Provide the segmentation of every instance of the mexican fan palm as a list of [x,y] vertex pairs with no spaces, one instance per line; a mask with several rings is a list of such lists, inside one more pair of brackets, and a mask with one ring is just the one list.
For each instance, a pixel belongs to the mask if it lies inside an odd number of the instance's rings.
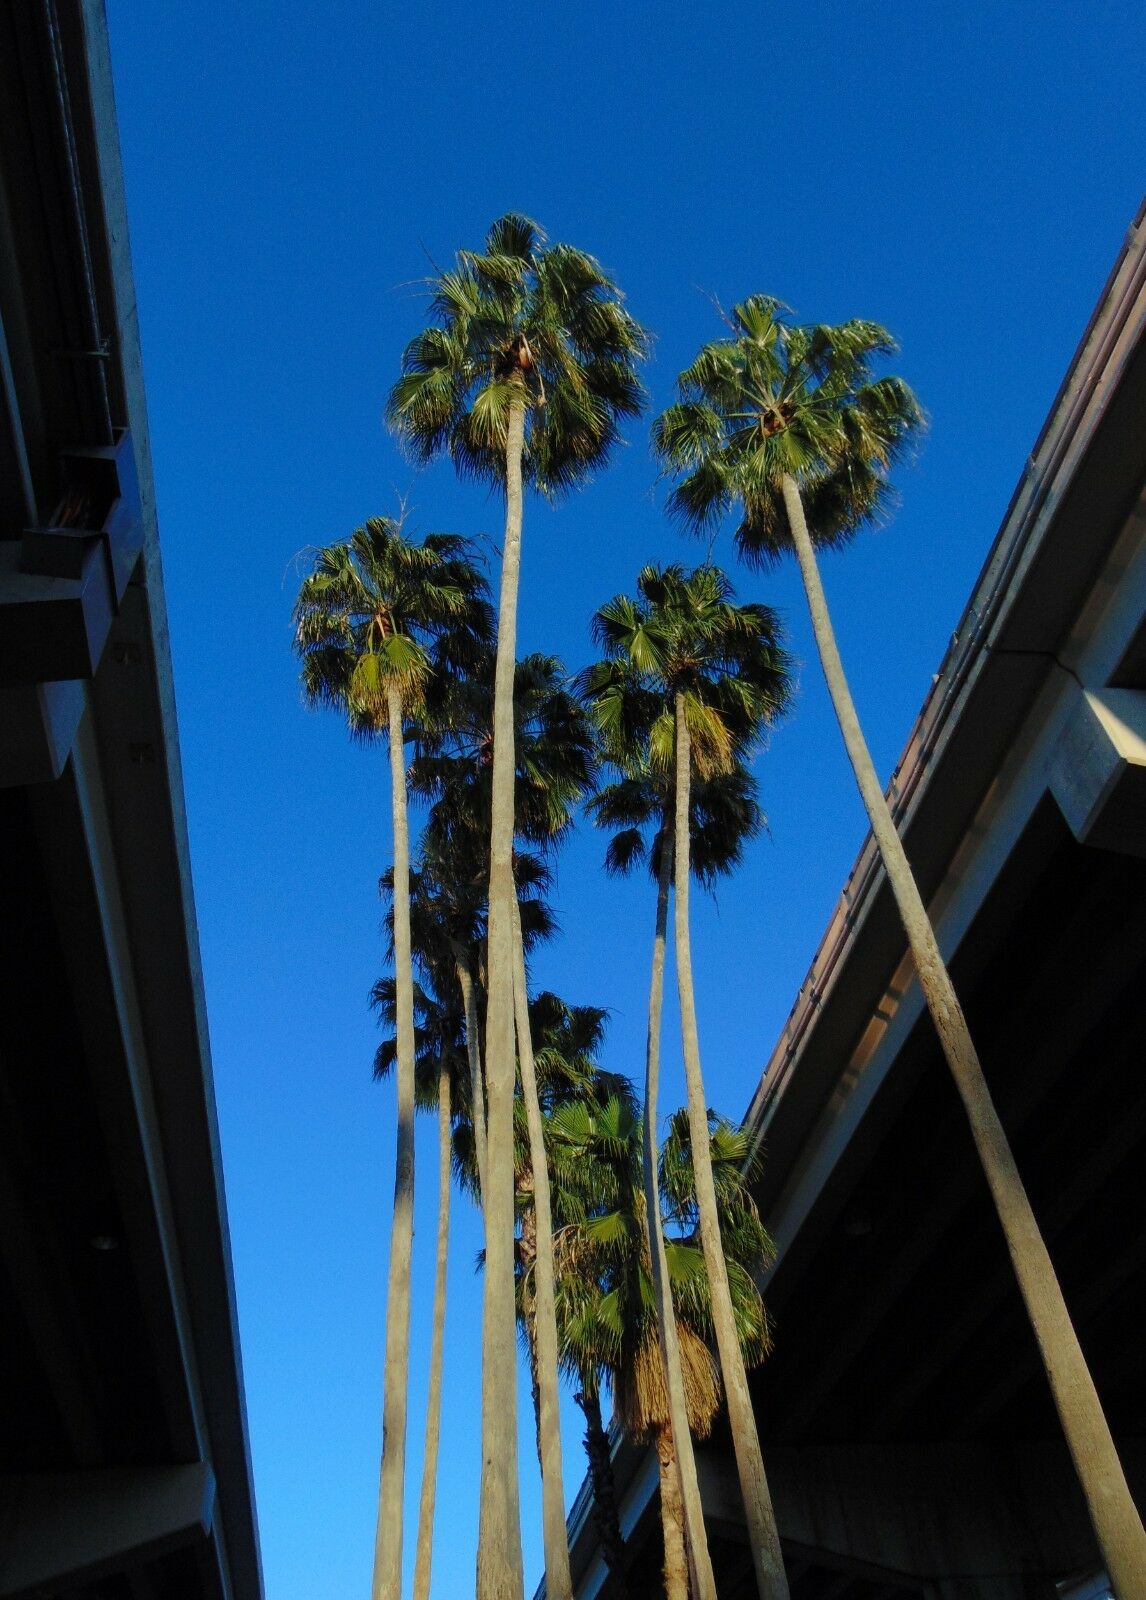
[[[434,1284],[422,1476],[420,1491],[413,1600],[429,1600],[439,1448],[450,1213],[454,1086],[468,1069],[464,1040],[464,1014],[415,985],[415,1041],[419,1102],[436,1105],[438,1120],[439,1185]],[[385,1019],[393,1025],[396,1015],[394,989],[391,981],[382,979],[372,994]],[[376,1075],[383,1076],[390,1070],[396,1053],[396,1041],[385,1040],[376,1055]]]
[[[588,807],[596,824],[613,832],[606,854],[607,871],[626,874],[643,861],[657,886],[654,953],[647,1033],[643,1170],[652,1204],[660,1207],[655,1131],[658,1097],[660,1024],[670,882],[673,862],[674,788],[672,771],[652,768],[646,760],[634,766],[630,745],[623,776],[601,788]],[[687,1527],[697,1569],[696,1586],[701,1594],[711,1571],[690,1434],[684,1427],[685,1414],[693,1416],[690,1386],[705,1370],[686,1343],[680,1344],[668,1289],[671,1265],[658,1229],[653,1236],[657,1251],[650,1264],[654,1289],[663,1311],[664,1369],[661,1379],[666,1406],[675,1405],[676,1428],[667,1427],[659,1443],[667,1551]],[[753,777],[739,764],[730,772],[691,783],[690,860],[694,876],[709,887],[739,863],[745,843],[760,831],[763,821]],[[630,683],[629,689],[648,705],[648,693]],[[666,1468],[665,1450],[671,1446],[674,1470]],[[611,693],[620,687],[610,668]],[[636,733],[626,716],[626,738]]]
[[[520,897],[515,896],[510,922],[517,1059],[532,1156],[531,1220],[536,1241],[536,1307],[530,1326],[543,1478],[543,1508],[547,1579],[556,1595],[564,1592],[568,1563],[564,1509],[549,1191],[530,1024]],[[569,826],[574,806],[590,782],[594,749],[593,733],[579,701],[565,686],[565,673],[558,659],[536,653],[515,664],[513,699],[514,813],[516,839],[547,851]],[[494,796],[493,720],[494,672],[479,669],[457,682],[440,707],[441,734],[431,738],[410,768],[414,787],[433,802],[427,835],[446,840],[453,854],[484,863]]]
[[[485,936],[486,880],[482,854],[473,859],[464,844],[442,827],[433,808],[422,833],[420,868],[411,883],[411,927],[414,947],[440,994],[450,994],[455,986],[461,1003],[468,1070],[467,1091],[461,1103],[455,1092],[455,1108],[462,1104],[472,1136],[477,1195],[480,1200],[484,1184],[484,1147],[485,1125],[483,1069],[481,1061],[479,975]],[[419,759],[416,755],[409,768],[410,787],[418,794],[416,775]]]
[[[535,652],[515,663],[513,705],[515,767],[514,802],[515,838],[530,845],[551,845],[568,829],[575,806],[591,780],[595,751],[594,732],[577,697],[567,686],[565,669],[557,657]],[[411,787],[433,803],[431,833],[482,861],[488,852],[493,776],[493,660],[487,657],[471,672],[455,678],[441,703],[435,706],[435,725],[426,731],[410,769]]]
[[[471,976],[484,935],[484,906],[472,898],[467,867],[450,845],[435,839],[432,812],[423,839],[421,866],[411,872],[410,916],[412,948],[423,982],[414,985],[416,1096],[419,1107],[437,1107],[439,1172],[438,1220],[424,1447],[414,1579],[414,1600],[428,1600],[430,1591],[440,1424],[452,1167],[480,1203],[482,1102],[480,1050],[477,1027],[478,985]],[[554,923],[542,893],[549,880],[544,863],[537,858],[519,852],[514,863],[527,945],[552,934]],[[392,1030],[397,1019],[396,986],[393,978],[383,978],[372,989],[372,1001]],[[398,1050],[393,1032],[380,1043],[375,1058],[375,1075],[383,1078],[392,1070]],[[393,958],[393,873],[387,872],[379,885],[391,901],[387,918]]]
[[[633,369],[647,347],[646,335],[625,310],[617,287],[594,258],[565,244],[548,244],[537,225],[512,213],[492,224],[482,252],[460,251],[454,266],[431,281],[433,323],[408,344],[388,406],[390,421],[422,461],[447,452],[461,473],[481,477],[503,489],[506,502],[494,698],[486,1046],[488,1146],[487,1249],[483,1321],[482,1470],[478,1571],[479,1600],[520,1600],[523,1591],[517,1474],[513,1467],[516,1433],[515,1351],[512,1240],[512,1110],[514,1090],[513,686],[524,486],[552,495],[570,489],[608,458],[622,419],[640,411],[643,395]],[[552,1484],[546,1495],[547,1549],[562,1569],[550,1572],[551,1600],[566,1600],[572,1590],[558,1549]],[[560,1546],[565,1542],[562,1506]]]
[[[415,1600],[429,1600],[432,1564],[442,1392],[454,1120],[459,1107],[465,1109],[471,1127],[476,1125],[474,1106],[480,1107],[480,1061],[475,1061],[477,1040],[468,974],[469,942],[476,937],[475,918],[463,892],[453,886],[460,875],[445,856],[411,871],[410,914],[412,951],[423,980],[414,986],[416,1100],[420,1106],[436,1106],[438,1121],[438,1215],[425,1428],[413,1593]],[[374,986],[371,999],[392,1030],[398,1021],[395,980],[385,977]],[[375,1057],[375,1076],[383,1077],[392,1070],[397,1054],[397,1039],[392,1032],[381,1043]],[[386,873],[380,886],[391,899],[388,920],[393,957],[393,873]]]
[[475,657],[492,624],[484,582],[465,539],[432,533],[419,545],[407,541],[395,520],[376,517],[357,530],[348,541],[319,550],[312,572],[301,585],[295,608],[296,640],[307,699],[342,710],[356,736],[387,735],[390,756],[393,852],[397,1062],[397,1150],[386,1311],[382,1457],[373,1582],[375,1600],[400,1600],[402,1521],[407,1403],[414,1168],[415,1057],[409,903],[409,848],[404,751],[406,720],[418,711],[433,673]]
[[902,918],[921,987],[965,1110],[1002,1226],[1104,1559],[1120,1599],[1146,1596],[1146,1534],[1129,1492],[1095,1388],[932,927],[870,757],[840,659],[818,567],[816,550],[839,546],[878,514],[889,495],[889,471],[922,423],[919,407],[907,385],[895,376],[873,377],[873,363],[895,349],[889,333],[874,323],[857,320],[834,326],[796,326],[782,318],[778,301],[755,295],[732,310],[730,335],[706,346],[679,379],[680,400],[656,422],[653,439],[666,465],[681,474],[670,499],[673,510],[698,531],[716,526],[734,507],[739,517],[734,540],[747,561],[766,565],[790,550],[796,554],[827,684],[879,851]]
[[[669,1600],[687,1600],[688,1577],[677,1465],[678,1447],[709,1432],[721,1399],[720,1373],[708,1349],[714,1332],[705,1258],[696,1238],[696,1195],[687,1112],[675,1114],[659,1161],[667,1273],[681,1345],[687,1430],[675,1430],[665,1384],[649,1246],[641,1122],[623,1100],[611,1099],[596,1106],[581,1100],[556,1109],[550,1119],[558,1210],[566,1224],[560,1233],[562,1357],[583,1391],[596,1390],[600,1373],[607,1374],[617,1414],[630,1436],[654,1440],[660,1476],[665,1588]],[[770,1257],[771,1247],[748,1189],[754,1174],[746,1134],[717,1119],[708,1134],[708,1152],[715,1179],[737,1333],[745,1361],[752,1365],[766,1354],[769,1344],[768,1323],[754,1276]],[[602,1436],[596,1443],[595,1494],[610,1505],[607,1446]],[[604,1540],[623,1582],[623,1549],[618,1526]]]
[[[789,694],[789,667],[776,617],[766,606],[735,604],[730,582],[717,568],[705,566],[695,570],[646,568],[639,576],[637,598],[620,595],[597,612],[592,628],[607,657],[584,678],[608,755],[629,785],[659,786],[663,798],[658,847],[658,907],[646,1099],[646,1170],[650,1215],[656,1217],[654,1164],[656,1057],[667,913],[670,838],[675,907],[675,951],[686,1081],[696,1163],[699,1229],[712,1296],[714,1326],[758,1587],[762,1596],[786,1596],[786,1580],[735,1321],[707,1139],[707,1104],[701,1067],[690,950],[689,901],[694,779],[715,794],[726,786],[726,818],[735,829],[754,815],[750,804],[735,814],[733,777],[772,721],[782,712]],[[717,828],[710,828],[702,870],[714,874],[722,850],[730,866],[740,855],[735,831],[722,842]],[[695,1558],[704,1563],[702,1520],[685,1499]],[[670,1307],[662,1291],[668,1382],[675,1383]],[[630,847],[622,838],[613,842],[614,861]],[[682,1464],[685,1494],[691,1500],[687,1458]]]
[[[583,1099],[596,1103],[610,1095],[628,1096],[628,1081],[599,1069],[596,1058],[604,1035],[607,1012],[589,1005],[571,1005],[550,991],[543,991],[527,1001],[528,1031],[525,1016],[519,1016],[519,1046],[523,1059],[521,1103],[517,1113],[516,1163],[517,1204],[520,1221],[518,1245],[518,1313],[525,1332],[533,1381],[533,1396],[539,1448],[544,1453],[546,1431],[552,1428],[547,1408],[557,1405],[558,1339],[555,1304],[554,1249],[555,1199],[551,1193],[550,1162],[544,1121],[555,1106]],[[536,1089],[530,1105],[529,1082]]]

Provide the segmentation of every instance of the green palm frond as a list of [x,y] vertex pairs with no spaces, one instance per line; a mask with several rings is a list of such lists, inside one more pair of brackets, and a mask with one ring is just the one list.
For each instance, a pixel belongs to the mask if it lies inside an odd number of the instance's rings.
[[[516,663],[514,684],[515,830],[520,844],[550,850],[572,824],[576,808],[593,780],[596,758],[596,733],[558,657],[535,652]],[[484,861],[488,846],[492,792],[493,656],[489,652],[460,677],[454,677],[438,697],[429,697],[409,775],[412,791],[431,803],[428,836],[451,840],[476,861]]]
[[502,483],[508,410],[513,399],[526,400],[524,476],[537,490],[553,497],[569,489],[603,463],[620,437],[618,424],[642,411],[646,399],[635,370],[650,348],[648,334],[632,319],[612,278],[591,255],[563,244],[549,244],[537,223],[512,212],[492,223],[482,251],[458,251],[454,266],[429,281],[432,324],[409,341],[387,407],[387,418],[420,463],[447,452],[462,475]]
[[777,615],[767,606],[737,604],[732,583],[721,570],[708,564],[692,571],[672,565],[647,567],[638,575],[636,596],[617,595],[594,614],[593,633],[605,656],[580,673],[576,683],[599,735],[602,764],[617,775],[587,803],[592,821],[615,834],[605,858],[609,872],[625,872],[642,859],[657,873],[663,840],[671,833],[677,704],[681,704],[690,736],[693,770],[690,788],[692,870],[707,887],[738,862],[745,843],[764,827],[754,784],[744,765],[791,699],[791,666]]
[[797,325],[788,320],[779,300],[754,295],[732,309],[732,335],[705,346],[678,378],[679,399],[653,424],[653,444],[665,470],[676,478],[667,503],[671,514],[695,532],[704,533],[721,523],[735,505],[742,509],[734,537],[739,554],[754,565],[769,566],[791,547],[782,495],[782,480],[789,475],[800,487],[814,544],[836,546],[882,514],[889,497],[888,472],[926,425],[922,408],[902,378],[873,376],[874,363],[894,353],[896,345],[885,327],[859,318],[837,325]]
[[301,582],[294,610],[295,648],[299,658],[305,699],[342,710],[354,735],[368,735],[386,729],[388,696],[395,690],[405,713],[424,706],[429,683],[442,667],[487,647],[494,628],[487,584],[470,541],[451,534],[429,534],[419,545],[406,539],[398,520],[372,517],[344,542],[317,551],[312,572]]
[[[567,1218],[555,1236],[558,1294],[558,1322],[563,1366],[571,1375],[591,1370],[607,1375],[619,1414],[629,1432],[640,1438],[668,1414],[656,1326],[656,1300],[650,1272],[641,1157],[641,1119],[633,1106],[613,1097],[595,1104],[581,1098],[558,1105],[547,1116],[547,1146],[552,1164],[555,1213]],[[707,1274],[695,1227],[696,1206],[686,1112],[672,1117],[661,1163],[669,1276],[684,1365],[691,1424],[700,1436],[710,1428],[721,1398],[719,1375],[710,1347],[713,1333]],[[743,1131],[720,1119],[712,1119],[710,1145],[737,1330],[749,1366],[764,1358],[771,1345],[768,1319],[754,1276],[769,1257],[770,1245],[759,1221],[749,1187],[755,1172]]]
[[[416,1105],[423,1110],[437,1109],[440,1071],[444,1064],[450,1074],[451,1104],[457,1114],[465,1112],[469,1105],[468,1066],[465,1048],[464,1017],[458,1004],[442,1000],[429,986],[414,983],[415,1076]],[[393,977],[383,977],[372,986],[370,1000],[383,1025],[389,1030],[377,1048],[374,1059],[374,1076],[379,1079],[388,1077],[396,1065],[396,987]]]

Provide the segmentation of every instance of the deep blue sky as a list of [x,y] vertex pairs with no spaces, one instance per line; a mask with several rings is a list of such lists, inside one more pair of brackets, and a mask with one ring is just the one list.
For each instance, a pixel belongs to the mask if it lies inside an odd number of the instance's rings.
[[[351,748],[336,721],[301,709],[288,624],[299,553],[405,501],[412,527],[499,535],[499,507],[443,468],[415,475],[382,429],[381,407],[401,349],[421,319],[420,278],[512,207],[602,258],[658,340],[647,380],[655,407],[668,402],[675,373],[717,328],[712,301],[771,291],[809,320],[865,315],[890,325],[932,425],[916,463],[901,472],[902,510],[891,525],[825,564],[843,651],[881,772],[892,768],[1139,199],[1146,147],[1141,107],[1142,12],[1139,3],[820,0],[786,9],[724,3],[475,5],[108,0],[151,423],[268,1600],[338,1600],[367,1591],[373,1532],[393,1092],[369,1081],[376,1032],[365,999],[383,957],[375,882],[389,855],[384,753]],[[741,586],[783,610],[803,671],[798,707],[758,767],[771,829],[737,880],[695,910],[698,993],[710,1099],[732,1116],[744,1111],[864,832],[819,677],[793,571]],[[611,471],[557,511],[528,505],[520,644],[586,660],[588,614],[648,561],[699,557],[666,525],[641,422]],[[557,897],[564,935],[538,962],[537,979],[570,998],[612,1007],[609,1064],[639,1074],[651,914],[649,885],[603,880],[600,839],[582,833],[564,855]],[[464,1594],[471,1584],[476,1512],[479,1287],[472,1272],[477,1228],[457,1201],[435,1595]],[[416,1298],[408,1528],[416,1503],[429,1287]],[[433,1225],[433,1130],[422,1130],[417,1248],[428,1281]],[[536,1479],[527,1427],[522,1450],[527,1583],[540,1571]],[[569,1408],[566,1491],[581,1481],[578,1414]],[[671,1047],[665,1106],[683,1095]]]

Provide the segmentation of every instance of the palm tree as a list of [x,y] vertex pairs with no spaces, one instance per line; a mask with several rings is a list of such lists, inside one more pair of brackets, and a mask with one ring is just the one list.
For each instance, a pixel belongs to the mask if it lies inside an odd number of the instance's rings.
[[[567,672],[558,657],[535,652],[515,663],[513,705],[515,766],[514,807],[516,841],[547,847],[560,840],[570,824],[574,807],[591,780],[595,751],[595,734],[577,697],[567,685]],[[483,861],[487,853],[493,777],[493,659],[488,656],[463,677],[453,677],[443,698],[435,703],[433,720],[423,733],[410,768],[411,789],[433,803],[431,834]]]
[[[662,1509],[669,1498],[679,1515],[666,1530],[666,1570],[669,1545],[678,1524],[685,1529],[696,1600],[715,1600],[715,1581],[711,1566],[689,1425],[690,1415],[686,1365],[687,1347],[682,1349],[673,1308],[668,1261],[661,1227],[656,1122],[659,1091],[660,1038],[669,890],[673,857],[671,825],[666,827],[663,803],[660,812],[662,825],[648,854],[658,884],[647,1024],[643,1138],[643,1169],[645,1213],[650,1220],[650,1264],[656,1304],[668,1431],[676,1441],[674,1474],[670,1483],[662,1472]],[[644,777],[627,777],[616,786],[617,819],[624,822],[625,841],[612,841],[606,864],[613,870],[625,871],[642,851],[640,833],[633,824],[648,817],[637,808],[642,798],[652,797],[656,808],[655,785]],[[607,790],[593,800],[600,820],[605,822]]]
[[[556,1106],[584,1099],[596,1104],[612,1095],[627,1100],[631,1092],[627,1080],[601,1069],[596,1062],[606,1029],[607,1011],[590,1005],[571,1005],[549,990],[528,999],[528,1018],[518,1017],[530,1065],[522,1070],[521,1097],[515,1112],[517,1122],[516,1153],[516,1202],[521,1226],[518,1242],[518,1314],[525,1333],[533,1381],[533,1398],[539,1453],[544,1439],[543,1408],[547,1380],[552,1377],[551,1404],[555,1397],[559,1357],[553,1275],[553,1199],[550,1178],[551,1159],[545,1131],[547,1117]],[[535,1111],[530,1112],[528,1084],[533,1082]]]
[[[707,1345],[713,1336],[712,1308],[703,1251],[696,1242],[697,1208],[688,1113],[674,1114],[660,1159],[660,1192],[664,1198],[665,1253],[681,1348],[687,1424],[684,1435],[673,1427],[661,1352],[643,1173],[644,1142],[640,1122],[629,1105],[613,1097],[597,1107],[582,1099],[556,1109],[549,1118],[556,1187],[567,1223],[558,1235],[561,1264],[563,1356],[572,1376],[595,1397],[598,1437],[591,1455],[598,1506],[616,1504],[605,1471],[610,1459],[596,1397],[602,1373],[612,1388],[616,1412],[630,1436],[653,1439],[658,1459],[667,1600],[688,1600],[688,1575],[677,1459],[679,1444],[708,1434],[721,1400],[720,1374]],[[744,1359],[754,1365],[770,1347],[768,1323],[753,1275],[771,1256],[771,1246],[748,1190],[755,1173],[747,1134],[720,1120],[708,1126],[706,1142],[714,1172],[738,1334]],[[618,1526],[602,1539],[611,1567],[623,1583],[623,1547]]]
[[[790,690],[789,667],[777,618],[766,606],[736,606],[730,582],[717,568],[705,566],[688,575],[678,567],[644,569],[638,579],[638,599],[620,595],[596,613],[592,630],[607,656],[584,680],[604,735],[606,751],[626,778],[662,787],[658,900],[658,988],[662,980],[668,882],[666,839],[671,836],[675,908],[675,950],[687,1092],[696,1159],[699,1229],[711,1289],[714,1325],[758,1590],[763,1600],[781,1600],[788,1591],[735,1318],[707,1140],[707,1104],[701,1067],[690,949],[689,898],[693,772],[701,785],[729,777],[786,705]],[[653,1170],[652,1132],[655,1127],[655,1073],[646,1111],[647,1175]],[[727,866],[740,855],[736,841],[727,841]],[[708,852],[721,847],[707,842],[701,870],[713,870]],[[672,1381],[672,1350],[666,1352],[666,1367]],[[670,832],[668,776],[672,775]],[[655,1214],[650,1179],[649,1214]]]
[[[673,863],[674,785],[672,770],[656,770],[647,760],[637,767],[628,756],[625,776],[599,790],[588,807],[597,825],[614,831],[605,855],[608,872],[624,874],[645,861],[657,886],[653,963],[649,997],[643,1137],[647,1207],[660,1214],[658,1159],[655,1131],[659,1089],[660,1034],[669,894]],[[661,1317],[666,1403],[676,1407],[668,1437],[683,1441],[675,1452],[681,1483],[668,1486],[688,1533],[694,1566],[694,1583],[699,1594],[714,1593],[696,1469],[684,1416],[693,1414],[688,1399],[690,1369],[695,1382],[700,1369],[678,1343],[669,1285],[669,1266],[659,1228],[654,1230],[653,1283]],[[739,764],[731,772],[691,783],[690,861],[693,874],[708,888],[740,862],[744,846],[763,826],[755,781]],[[620,738],[619,751],[641,747],[639,708],[647,710],[651,696],[622,673],[599,682],[597,691],[627,708],[599,706],[608,722],[616,712],[620,720],[611,729],[610,743]],[[632,701],[641,703],[634,718]]]
[[[487,1123],[487,1260],[483,1314],[482,1473],[478,1568],[479,1600],[519,1600],[523,1593],[516,1445],[516,1401],[512,1237],[513,1201],[512,1116],[515,1076],[513,855],[514,819],[513,685],[524,485],[552,495],[570,489],[605,460],[617,439],[619,421],[640,411],[644,397],[633,368],[648,346],[645,333],[624,309],[617,287],[593,257],[564,244],[547,245],[542,230],[523,216],[508,214],[491,225],[483,253],[459,251],[454,267],[433,279],[432,324],[409,343],[387,407],[390,420],[421,461],[448,452],[461,474],[482,477],[504,489],[506,506],[495,673],[488,949],[489,990],[486,1031]],[[547,1553],[552,1547],[559,1519],[564,1547],[564,1508],[555,1506],[556,1484],[546,1490]],[[572,1586],[554,1572],[553,1600],[567,1600]]]
[[312,574],[303,580],[295,606],[296,648],[301,658],[304,694],[313,703],[331,705],[346,714],[353,733],[364,738],[386,731],[390,754],[394,886],[394,939],[397,1023],[397,1152],[388,1280],[384,1369],[383,1442],[372,1592],[376,1600],[400,1600],[402,1521],[407,1402],[414,1167],[415,1054],[409,900],[409,844],[404,757],[405,719],[419,707],[433,672],[470,660],[492,627],[485,585],[467,541],[452,535],[429,534],[419,546],[406,540],[394,519],[374,517],[347,540],[318,551]]
[[[479,964],[485,914],[468,897],[467,867],[452,859],[452,846],[438,835],[432,810],[423,837],[423,863],[411,873],[410,914],[413,953],[423,981],[414,984],[416,1101],[421,1109],[437,1108],[439,1143],[438,1221],[425,1432],[414,1581],[414,1600],[429,1600],[440,1423],[450,1209],[451,1167],[481,1204],[482,1103],[480,1049],[476,1019],[480,998],[470,964]],[[552,934],[556,927],[541,892],[548,882],[548,871],[538,858],[519,853],[514,862],[526,947]],[[395,980],[383,977],[373,987],[370,1000],[392,1030],[396,1028],[397,1008]],[[393,1031],[380,1043],[375,1056],[375,1077],[386,1077],[394,1067],[398,1044]],[[387,916],[391,960],[394,955],[393,872],[386,872],[379,885],[391,904]]]
[[[441,1408],[454,1126],[455,1115],[460,1113],[474,1131],[480,1126],[481,1072],[473,985],[470,977],[471,949],[477,940],[479,915],[466,894],[465,867],[440,848],[427,855],[424,843],[422,865],[410,874],[410,914],[412,951],[423,982],[414,984],[416,1101],[420,1107],[436,1106],[438,1117],[438,1217],[423,1462],[414,1579],[414,1600],[428,1600],[431,1577]],[[397,1022],[396,984],[392,978],[383,978],[372,988],[372,1002],[392,1030]],[[375,1058],[375,1077],[388,1076],[396,1059],[397,1041],[393,1032],[380,1043]],[[379,885],[391,904],[387,918],[393,959],[394,912],[392,871],[385,873]],[[474,1146],[480,1195],[481,1145],[475,1134]]]
[[[547,1580],[556,1596],[571,1585],[565,1524],[548,1174],[544,1156],[543,1127],[533,1057],[520,897],[515,896],[511,925],[514,965],[515,1030],[524,1110],[530,1139],[533,1206],[530,1219],[536,1235],[536,1305],[530,1347],[543,1478],[543,1515]],[[573,808],[590,783],[594,750],[593,733],[581,705],[565,686],[565,670],[555,657],[534,654],[517,663],[514,676],[515,833],[519,841],[549,851],[571,824]],[[493,671],[480,669],[457,681],[440,708],[440,735],[433,736],[411,766],[412,787],[434,803],[428,831],[448,842],[455,858],[483,862],[493,801]]]
[[[420,871],[412,877],[411,918],[413,946],[439,993],[447,995],[455,984],[463,1016],[468,1079],[460,1104],[472,1133],[477,1198],[480,1202],[484,1187],[485,1155],[484,1087],[480,1034],[481,985],[479,976],[483,958],[487,879],[479,860],[473,860],[432,809],[422,834]],[[415,774],[421,757],[415,755],[408,773],[410,788],[419,793]],[[391,886],[384,875],[381,886],[386,893]],[[454,1105],[459,1107],[459,1095],[455,1090]]]
[[[454,1089],[470,1076],[464,1013],[416,983],[414,989],[416,1074],[416,1095],[419,1105],[436,1105],[438,1119],[439,1190],[432,1319],[422,1477],[420,1490],[414,1584],[414,1600],[428,1600],[430,1589],[440,1423],[450,1214]],[[397,1023],[397,1006],[394,980],[382,979],[372,989],[372,1001],[392,1028]],[[391,1071],[397,1054],[397,1040],[392,1035],[383,1041],[375,1055],[375,1076],[384,1077]]]
[[902,379],[871,376],[876,359],[896,349],[886,329],[860,319],[833,326],[796,326],[782,318],[777,300],[756,295],[732,309],[730,336],[705,346],[679,380],[680,399],[654,427],[654,443],[666,465],[682,474],[671,495],[670,507],[697,531],[714,526],[735,506],[741,511],[735,541],[747,561],[766,566],[791,549],[800,567],[820,658],[853,770],[905,929],[922,990],[963,1105],[996,1207],[1107,1570],[1121,1600],[1146,1596],[1146,1534],[1125,1480],[1095,1387],[931,924],[874,768],[843,670],[818,569],[816,550],[838,547],[878,513],[889,497],[888,472],[923,423],[919,405]]

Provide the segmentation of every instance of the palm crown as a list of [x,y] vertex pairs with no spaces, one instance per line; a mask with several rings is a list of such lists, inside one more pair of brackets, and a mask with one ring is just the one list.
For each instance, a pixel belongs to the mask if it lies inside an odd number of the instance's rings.
[[888,471],[925,420],[908,384],[895,376],[872,377],[873,362],[897,348],[890,334],[881,325],[858,318],[835,326],[791,324],[781,316],[781,302],[758,294],[732,308],[730,336],[707,344],[678,379],[680,398],[653,425],[654,448],[668,468],[683,474],[670,495],[670,509],[698,531],[715,524],[737,503],[743,516],[734,536],[740,554],[753,563],[770,564],[790,547],[791,537],[780,485],[786,476],[794,480],[802,494],[814,543],[825,547],[844,542],[866,521],[878,515],[889,494]]
[[[455,1108],[468,1110],[468,1063],[464,1033],[465,1019],[460,1005],[441,998],[435,990],[414,982],[416,1099],[420,1110],[432,1109],[438,1105],[439,1074],[443,1065],[450,1072],[451,1100]],[[370,1001],[388,1032],[376,1049],[374,1059],[374,1075],[376,1079],[388,1078],[395,1065],[397,1053],[395,1034],[397,1022],[396,980],[388,976],[377,980],[371,988]]]
[[[643,861],[654,879],[658,877],[662,853],[672,829],[672,774],[647,769],[628,774],[600,788],[586,807],[596,826],[613,832],[605,853],[606,872],[625,876]],[[733,872],[740,863],[747,843],[761,832],[766,822],[758,800],[758,785],[748,769],[738,765],[731,771],[691,784],[689,794],[690,832],[690,871],[705,888],[713,889],[717,879]]]
[[301,584],[294,611],[297,650],[302,659],[302,684],[307,699],[346,710],[353,731],[367,735],[385,726],[387,691],[396,687],[405,708],[421,701],[433,667],[460,669],[473,662],[492,634],[493,620],[485,579],[476,565],[472,544],[460,536],[431,532],[419,545],[404,539],[399,521],[383,517],[370,519],[347,540],[318,550],[313,571]]
[[631,764],[667,772],[673,761],[675,709],[679,697],[688,728],[696,776],[701,780],[732,771],[787,703],[789,663],[776,614],[763,604],[735,604],[733,585],[720,569],[706,564],[691,573],[675,565],[644,568],[637,579],[638,597],[618,595],[595,613],[591,629],[606,658],[582,674],[581,685],[588,697],[606,758],[623,771]]
[[549,244],[538,224],[511,212],[490,227],[484,252],[458,251],[454,267],[431,279],[434,322],[408,344],[388,404],[388,418],[421,462],[448,451],[460,473],[504,483],[508,416],[512,401],[524,398],[527,403],[523,479],[549,495],[566,490],[603,461],[618,438],[619,421],[642,410],[645,395],[633,368],[648,349],[648,336],[624,308],[620,291],[594,257],[563,243]]
[[[594,1386],[596,1368],[606,1368],[613,1382],[617,1406],[629,1431],[640,1436],[668,1419],[656,1325],[656,1305],[649,1258],[641,1168],[641,1122],[630,1102],[605,1098],[598,1106],[581,1099],[553,1109],[550,1126],[555,1173],[555,1204],[564,1224],[558,1237],[564,1362],[582,1385]],[[673,1116],[661,1156],[661,1189],[665,1199],[666,1255],[685,1362],[689,1420],[697,1433],[707,1433],[720,1400],[720,1374],[705,1344],[712,1338],[711,1306],[702,1253],[695,1232],[695,1191],[686,1112]],[[717,1118],[711,1126],[711,1149],[739,1337],[749,1362],[760,1361],[770,1347],[769,1321],[752,1275],[773,1253],[748,1186],[756,1170],[744,1132]]]
[[[574,806],[591,781],[594,761],[594,730],[575,695],[567,687],[565,668],[557,658],[536,652],[517,661],[514,675],[515,831],[519,839],[545,846],[557,840],[571,824]],[[465,840],[475,859],[483,862],[487,851],[491,805],[493,734],[493,661],[487,656],[473,673],[455,679],[409,771],[413,791],[434,802],[434,828],[444,839]]]

